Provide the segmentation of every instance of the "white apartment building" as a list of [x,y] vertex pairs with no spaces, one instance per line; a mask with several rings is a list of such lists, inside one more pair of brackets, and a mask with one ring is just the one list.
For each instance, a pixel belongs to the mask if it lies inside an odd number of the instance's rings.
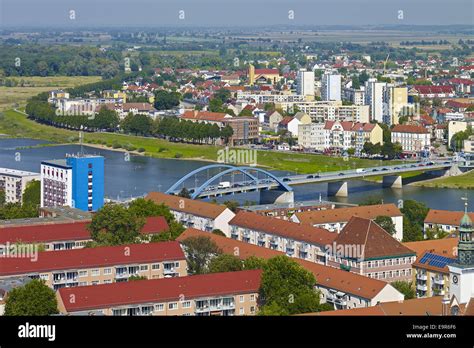
[[370,123],[358,123],[343,121],[344,122],[334,121],[326,121],[323,131],[324,137],[324,149],[333,149],[346,150],[353,147],[357,152],[361,152],[365,143],[368,142],[374,144],[378,143],[383,144],[383,131],[379,125]]
[[74,206],[72,195],[72,189],[73,183],[72,176],[73,174],[71,166],[67,165],[66,160],[52,160],[50,161],[45,161],[41,162],[41,207],[67,206],[72,207]]
[[21,203],[23,193],[28,183],[34,180],[40,180],[41,178],[40,174],[26,171],[12,169],[6,168],[0,168],[0,190],[3,190],[5,194],[5,203]]
[[314,149],[318,151],[323,151],[325,142],[324,133],[324,129],[325,123],[310,123],[308,124],[300,124],[298,127],[298,144],[302,147],[306,149]]
[[251,102],[256,104],[277,103],[285,103],[292,102],[305,101],[306,99],[305,95],[301,95],[292,93],[277,94],[269,92],[265,92],[257,93],[253,91],[242,91],[238,90],[237,93],[237,103],[247,102]]
[[424,150],[429,150],[431,146],[430,140],[431,136],[429,131],[423,127],[414,125],[396,125],[392,130],[391,135],[391,139],[392,143],[400,143],[402,147],[404,153],[411,154],[416,154]]
[[212,232],[214,230],[221,230],[226,236],[230,236],[229,222],[235,215],[232,211],[225,206],[181,197],[158,192],[151,192],[145,197],[159,204],[163,204],[167,205],[177,221],[185,226],[208,232]]
[[277,105],[284,110],[293,110],[296,106],[300,112],[301,111],[309,115],[314,123],[322,123],[326,121],[341,121],[360,122],[365,123],[369,122],[369,106],[365,105],[342,105],[342,101],[302,101],[304,102],[280,103]]
[[299,71],[298,70],[297,79],[297,94],[305,96],[314,96],[315,94],[315,76],[313,71],[307,71],[303,69]]
[[321,264],[325,264],[326,260],[325,248],[332,243],[337,234],[325,230],[307,225],[299,224],[280,219],[265,216],[251,212],[243,211],[239,211],[229,223],[230,229],[230,238],[236,240],[266,248],[273,250],[284,252],[288,256]]
[[116,98],[75,98],[77,99],[59,98],[61,99],[53,100],[53,105],[57,108],[56,113],[59,115],[86,115],[90,116],[95,114],[99,112],[101,107],[107,105],[113,106],[117,104],[122,104],[124,99]]
[[349,88],[344,88],[344,99],[349,101],[353,103],[355,105],[364,105],[365,103],[365,89],[363,86],[359,89]]
[[383,122],[384,106],[384,90],[386,86],[386,82],[378,82],[376,78],[372,78],[365,82],[365,91],[366,89],[365,98],[365,104],[370,106],[370,121],[374,120],[381,123]]
[[325,73],[322,77],[321,84],[321,97],[323,101],[341,101],[341,75],[329,73]]

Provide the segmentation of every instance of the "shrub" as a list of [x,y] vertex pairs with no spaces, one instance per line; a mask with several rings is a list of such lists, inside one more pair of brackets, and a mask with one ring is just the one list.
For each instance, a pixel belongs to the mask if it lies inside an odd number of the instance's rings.
[[179,153],[177,153],[173,156],[176,158],[182,158],[183,156],[183,154]]
[[141,153],[146,151],[145,150],[145,149],[141,147],[136,150]]

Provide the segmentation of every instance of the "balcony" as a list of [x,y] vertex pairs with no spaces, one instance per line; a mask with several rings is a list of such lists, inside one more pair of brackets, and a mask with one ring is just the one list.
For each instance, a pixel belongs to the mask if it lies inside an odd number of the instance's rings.
[[428,288],[426,284],[417,284],[417,289],[421,291],[427,291]]
[[435,277],[434,279],[434,283],[440,285],[444,285],[445,283],[444,278],[442,277]]
[[427,275],[422,273],[417,273],[417,279],[425,281],[427,280]]
[[[330,303],[343,307],[347,306],[347,301],[343,298],[345,297],[338,297],[337,295],[329,294],[328,294],[327,298],[327,302]],[[344,296],[346,295],[341,295]]]

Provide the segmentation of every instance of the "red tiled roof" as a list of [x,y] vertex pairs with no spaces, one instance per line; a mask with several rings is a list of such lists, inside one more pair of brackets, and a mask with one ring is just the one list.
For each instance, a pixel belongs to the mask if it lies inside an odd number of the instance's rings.
[[374,219],[378,216],[387,216],[391,217],[402,216],[401,211],[393,204],[378,204],[380,205],[361,206],[355,207],[308,211],[295,213],[295,215],[302,224],[309,224],[312,226],[325,223],[346,222],[350,220],[354,216],[370,219]]
[[392,133],[395,132],[403,133],[407,133],[426,134],[430,132],[422,126],[412,125],[407,125],[397,124],[399,125],[395,125],[392,129]]
[[469,79],[457,78],[452,78],[454,79],[450,79],[448,82],[452,84],[456,84],[473,85],[474,83],[474,81],[473,81]]
[[[459,226],[461,220],[465,212],[459,211],[454,211],[442,210],[430,209],[424,221],[425,223],[438,224],[455,226]],[[474,213],[468,213],[469,217],[474,221]]]
[[336,233],[329,232],[328,230],[292,222],[289,221],[265,216],[251,212],[245,211],[239,211],[233,219],[229,221],[229,225],[231,225],[248,228],[253,230],[290,238],[296,240],[319,245],[326,245],[331,244],[336,236]]
[[[386,282],[354,273],[296,258],[293,258],[293,260],[309,271],[315,276],[317,285],[341,291],[368,299],[371,299],[378,295],[382,289],[389,285]],[[242,259],[246,259],[251,256],[267,259],[279,256],[284,256],[286,253],[261,247],[244,242],[190,228],[189,228],[176,239],[182,241],[190,237],[199,236],[205,236],[213,240],[224,253],[235,255],[235,250],[239,251],[237,256]]]
[[202,201],[184,198],[179,196],[171,195],[159,192],[150,192],[146,197],[146,199],[149,199],[157,203],[162,203],[169,207],[172,210],[186,212],[198,216],[206,217],[211,218],[216,218],[227,209],[227,206],[215,204]]
[[[40,243],[44,243],[56,241],[70,241],[87,240],[91,239],[90,232],[86,229],[91,221],[82,221],[80,222],[72,222],[52,224],[31,225],[0,228],[0,244],[20,242],[27,244]],[[168,230],[169,228],[165,218],[161,216],[147,218],[144,226],[141,231],[142,234],[151,234],[160,233]]]
[[433,94],[454,93],[452,86],[440,86],[420,85],[414,85],[413,87],[418,93],[423,94]]
[[[187,299],[194,299],[206,297],[258,293],[260,287],[262,270],[245,270],[245,271],[217,273],[160,279],[126,282],[69,288],[59,288],[59,293],[66,310],[70,312],[104,308],[130,304],[140,304],[176,301],[183,297]],[[75,299],[74,303],[68,300],[73,293]]]
[[290,116],[286,116],[278,123],[282,126],[287,126],[293,119],[294,118]]
[[442,255],[446,257],[454,257],[457,249],[458,242],[458,238],[442,238],[444,239],[426,240],[402,243],[407,247],[412,250],[416,252],[418,259],[425,251]]
[[279,75],[279,70],[277,69],[268,69],[264,68],[266,69],[255,69],[255,75]]
[[[447,265],[443,267],[439,267],[432,264],[424,263],[420,263],[421,258],[427,253],[433,254],[446,257],[448,256],[427,251],[422,254],[417,259],[412,265],[412,267],[425,269],[441,273],[448,274],[449,270],[448,265]],[[457,259],[454,257],[450,257],[448,258],[455,260]]]
[[363,246],[361,258],[366,259],[375,259],[389,257],[415,255],[415,252],[411,250],[395,239],[381,227],[372,220],[356,217],[352,217],[342,230],[334,241],[337,246]]
[[116,246],[77,249],[39,252],[37,259],[22,257],[6,257],[0,258],[0,276],[17,275],[58,270],[86,268],[110,266],[124,264],[158,262],[168,260],[183,260],[185,256],[178,242],[168,242],[137,244],[131,244]]
[[151,104],[147,103],[124,103],[122,108],[123,108],[124,111],[128,111],[132,109],[136,109],[139,111],[149,111],[154,110],[154,108]]

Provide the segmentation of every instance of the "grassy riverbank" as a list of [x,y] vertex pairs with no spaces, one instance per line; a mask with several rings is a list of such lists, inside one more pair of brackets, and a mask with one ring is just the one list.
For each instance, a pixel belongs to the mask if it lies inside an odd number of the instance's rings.
[[421,187],[438,188],[443,188],[466,189],[474,189],[474,169],[468,172],[458,176],[438,178],[422,182],[413,183],[412,185]]
[[[127,149],[144,149],[143,153],[148,156],[159,158],[174,158],[216,161],[218,157],[217,151],[223,147],[216,146],[173,143],[160,139],[109,133],[84,133],[84,142],[104,148]],[[343,170],[352,168],[378,166],[382,162],[373,160],[350,158],[347,162],[340,158],[309,154],[301,154],[264,151],[257,151],[257,162],[259,166],[280,170],[301,173],[310,173]],[[9,109],[0,115],[0,133],[19,138],[30,138],[51,141],[58,144],[73,143],[78,143],[78,132],[40,124],[27,118],[24,114]],[[385,161],[386,165],[396,162]]]

